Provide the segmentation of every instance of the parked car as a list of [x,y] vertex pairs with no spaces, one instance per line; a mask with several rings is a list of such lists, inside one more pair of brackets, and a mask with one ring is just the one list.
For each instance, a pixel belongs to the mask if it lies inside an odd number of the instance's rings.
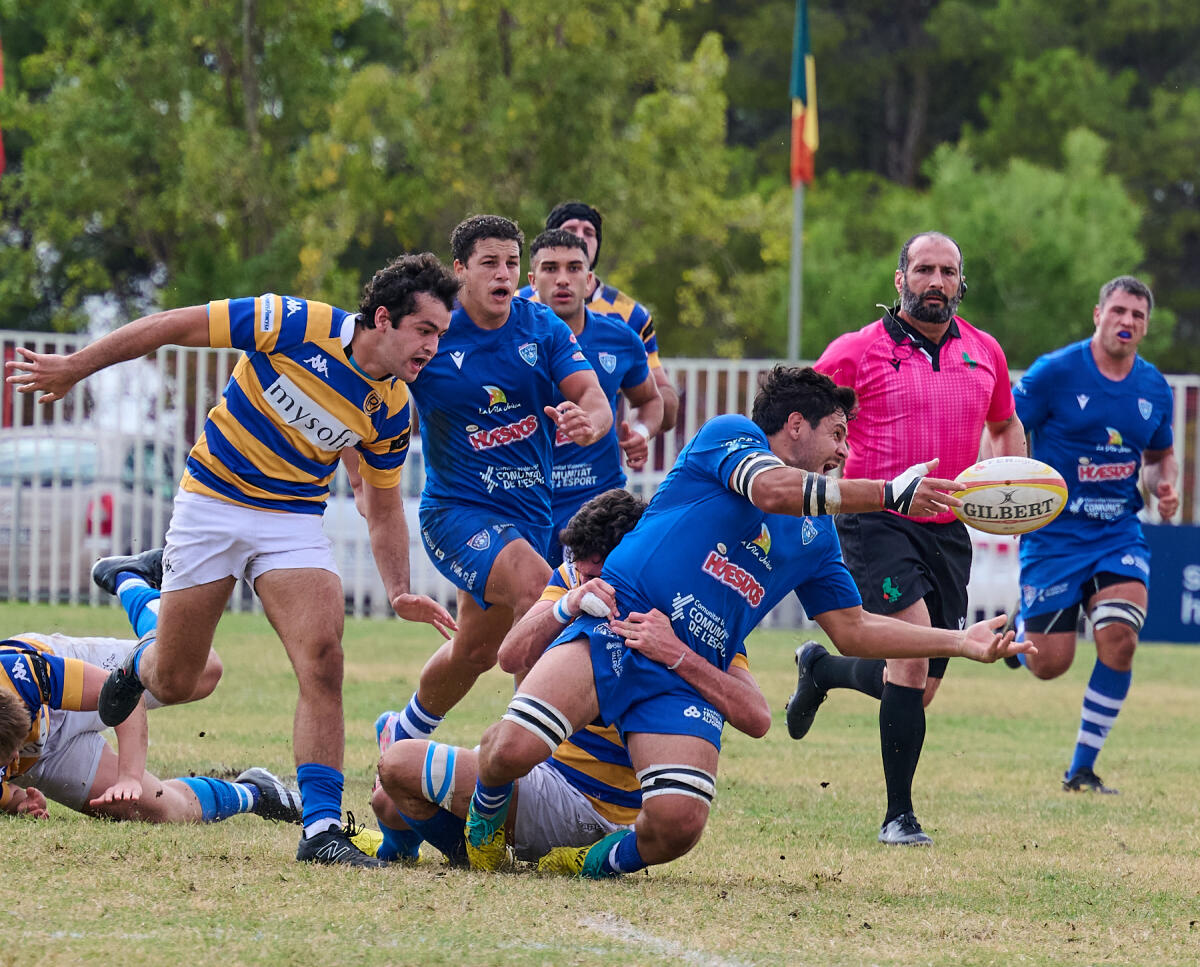
[[40,430],[5,430],[0,436],[0,595],[12,600],[45,601],[73,601],[90,596],[90,568],[97,556],[136,552],[163,543],[177,481],[174,449],[162,440],[111,433],[87,426]]

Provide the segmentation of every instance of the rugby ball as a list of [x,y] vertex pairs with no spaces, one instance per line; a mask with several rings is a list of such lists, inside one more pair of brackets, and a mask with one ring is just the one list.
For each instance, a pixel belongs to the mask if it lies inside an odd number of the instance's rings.
[[953,510],[955,515],[966,524],[978,530],[993,534],[1023,534],[1039,528],[1055,519],[1067,503],[1067,489],[1064,479],[1052,466],[1031,458],[1015,456],[1001,456],[978,462],[962,472],[957,479],[962,488],[953,494],[964,502]]

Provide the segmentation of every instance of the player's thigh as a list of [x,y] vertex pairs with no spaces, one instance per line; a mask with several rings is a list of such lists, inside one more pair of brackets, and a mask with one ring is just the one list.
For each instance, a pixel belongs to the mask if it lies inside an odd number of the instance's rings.
[[518,619],[538,599],[551,577],[551,567],[524,538],[508,542],[499,553],[488,576],[484,598],[489,604],[500,605],[511,609]]
[[489,666],[494,664],[501,643],[514,623],[513,611],[504,605],[496,605],[484,609],[472,594],[460,589],[457,593],[457,608],[456,621],[459,629],[449,643],[450,652],[456,659],[479,662]]
[[595,719],[600,714],[592,667],[590,643],[585,637],[549,647],[538,660],[522,683],[518,693],[532,696],[555,707],[569,719],[573,732]]
[[[925,688],[928,678],[929,660],[925,658],[900,659],[890,658],[886,660],[886,681],[891,684],[914,688]],[[889,616],[905,623],[924,627],[931,627],[930,615],[924,599],[919,599]]]
[[341,581],[337,573],[319,568],[270,569],[255,580],[254,590],[262,602],[265,614],[283,643],[297,672],[312,662],[327,659],[331,653],[339,653],[344,621],[344,604]]
[[154,647],[162,667],[191,669],[198,676],[205,666],[212,646],[217,625],[236,583],[235,578],[227,577],[204,584],[162,593]]

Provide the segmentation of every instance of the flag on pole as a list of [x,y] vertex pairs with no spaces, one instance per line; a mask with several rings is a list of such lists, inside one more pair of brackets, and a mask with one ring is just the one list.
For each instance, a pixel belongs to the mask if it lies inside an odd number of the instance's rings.
[[814,174],[814,156],[818,146],[815,63],[810,50],[807,9],[807,0],[797,0],[791,81],[792,120],[791,135],[791,183],[794,188],[800,183],[811,184]]

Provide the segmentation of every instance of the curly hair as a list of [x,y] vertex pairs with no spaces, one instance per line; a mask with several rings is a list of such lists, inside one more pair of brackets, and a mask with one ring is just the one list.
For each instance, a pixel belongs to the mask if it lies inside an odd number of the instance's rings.
[[634,528],[646,507],[645,501],[622,489],[612,489],[594,497],[582,505],[559,535],[560,542],[575,560],[584,560],[598,556],[604,559],[617,545],[623,536]]
[[441,301],[447,309],[452,309],[461,284],[453,272],[432,253],[427,252],[416,255],[401,255],[376,272],[372,278],[364,285],[360,299],[358,325],[373,327],[377,309],[382,306],[387,310],[393,328],[397,328],[401,319],[415,311],[416,294],[424,292]]
[[517,223],[500,215],[472,215],[455,227],[450,238],[451,250],[455,260],[466,265],[478,242],[487,239],[497,239],[517,242],[519,253],[523,252],[524,236]]
[[779,431],[785,424],[791,412],[799,412],[814,430],[826,416],[840,409],[848,418],[853,414],[857,396],[852,388],[838,386],[827,376],[809,367],[802,368],[777,365],[764,376],[753,405],[751,420],[769,436]]
[[18,753],[32,726],[32,720],[28,709],[20,696],[6,688],[0,688],[0,765],[5,765]]

